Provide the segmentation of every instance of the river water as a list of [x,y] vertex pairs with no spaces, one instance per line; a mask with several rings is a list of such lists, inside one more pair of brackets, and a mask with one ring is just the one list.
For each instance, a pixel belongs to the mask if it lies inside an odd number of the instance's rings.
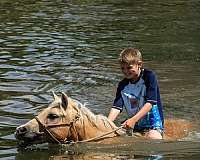
[[[106,1],[102,0],[56,0],[52,1],[42,0],[38,1],[32,0],[1,0],[0,5],[0,118],[0,159],[35,159],[39,160],[50,159],[75,159],[79,160],[92,159],[118,160],[147,159],[200,159],[200,133],[199,129],[200,109],[200,45],[200,1],[196,0],[159,0],[155,1],[113,0]],[[183,118],[195,124],[195,131],[191,132],[188,137],[178,141],[164,141],[160,142],[130,139],[131,143],[120,145],[98,145],[86,144],[63,150],[61,146],[41,146],[29,149],[19,150],[14,137],[15,128],[31,119],[40,110],[42,105],[47,105],[52,99],[51,91],[64,92],[83,103],[95,113],[107,115],[112,104],[115,93],[116,86],[122,75],[117,60],[120,51],[127,47],[135,47],[140,49],[143,54],[146,68],[152,69],[157,73],[164,107],[165,117],[174,118]]]

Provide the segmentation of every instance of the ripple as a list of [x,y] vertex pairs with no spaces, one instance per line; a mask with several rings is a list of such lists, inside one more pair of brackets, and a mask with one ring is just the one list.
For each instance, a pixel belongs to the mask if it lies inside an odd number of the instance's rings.
[[35,113],[35,109],[34,108],[30,103],[22,101],[23,100],[17,101],[19,100],[2,100],[4,101],[0,101],[1,109],[2,110],[5,112],[15,113],[16,115],[16,113],[21,114],[28,114]]
[[[199,58],[199,10],[197,1],[170,1],[164,2],[156,1],[152,3],[141,1],[73,1],[63,0],[49,1],[45,0],[39,1],[7,1],[3,0],[0,6],[0,32],[1,36],[0,41],[0,91],[1,95],[0,100],[0,141],[1,159],[26,159],[34,154],[33,152],[27,152],[19,153],[13,146],[15,147],[13,133],[15,127],[28,121],[35,114],[49,103],[52,99],[51,91],[59,92],[63,91],[74,98],[83,102],[88,102],[88,107],[96,113],[102,113],[106,114],[109,110],[115,95],[116,86],[122,77],[121,73],[117,60],[118,55],[122,49],[130,46],[141,48],[146,62],[144,66],[154,69],[158,75],[163,103],[165,107],[165,115],[185,117],[193,121],[198,121],[199,117],[199,80],[199,65],[191,62],[198,62]],[[193,144],[185,142],[185,148],[181,148],[182,144],[176,143],[169,144],[168,148],[160,144],[139,143],[139,145],[129,146],[126,149],[134,148],[134,156],[129,156],[133,150],[118,155],[114,154],[108,155],[109,158],[133,159],[134,157],[145,158],[144,154],[147,154],[145,148],[149,153],[147,158],[159,158],[160,153],[165,157],[173,158],[177,155],[182,158],[188,154],[193,158],[192,153],[197,154],[199,146],[192,148]],[[196,132],[189,140],[199,141],[199,132]],[[39,158],[43,155],[48,158],[49,149],[46,153],[38,155],[37,151],[35,155]],[[157,146],[159,154],[155,153],[155,157],[152,149]],[[101,153],[92,157],[102,159]],[[189,149],[184,155],[178,149],[185,151]],[[174,150],[168,150],[171,146]]]
[[10,82],[4,83],[0,83],[1,89],[0,87],[0,91],[11,92],[9,91],[16,92],[29,92],[33,93],[31,92],[41,84],[39,82],[31,81],[17,81],[15,82]]
[[[40,81],[49,81],[56,80],[48,75],[43,75],[35,73],[32,73],[28,74],[27,72],[13,71],[15,72],[11,71],[9,72],[8,72],[4,74],[2,74],[2,75],[4,79],[8,79],[13,80],[11,79],[20,80],[25,80]],[[30,72],[30,69],[34,70],[32,69],[36,70],[35,68],[31,67],[28,69]],[[0,84],[4,86],[6,85],[4,84]],[[35,67],[37,68],[36,65]]]

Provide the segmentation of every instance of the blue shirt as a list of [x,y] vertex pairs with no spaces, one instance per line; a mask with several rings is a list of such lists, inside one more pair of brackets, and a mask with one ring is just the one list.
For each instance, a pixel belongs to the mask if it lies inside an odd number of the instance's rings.
[[150,70],[146,69],[142,69],[142,71],[138,80],[134,82],[132,82],[132,80],[125,78],[121,81],[119,82],[117,90],[115,99],[113,103],[113,108],[119,109],[121,111],[125,108],[129,118],[130,118],[136,114],[144,105],[144,104],[148,102],[152,104],[152,107],[150,111],[141,119],[137,122],[134,128],[139,130],[144,129],[150,128],[153,129],[163,129],[164,120],[163,116],[162,105],[160,97],[159,87],[155,73]]

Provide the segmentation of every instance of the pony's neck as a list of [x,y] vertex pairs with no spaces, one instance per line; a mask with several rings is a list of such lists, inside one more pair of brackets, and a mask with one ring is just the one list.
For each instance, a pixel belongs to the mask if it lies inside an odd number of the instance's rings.
[[[79,141],[80,140],[84,140],[92,138],[97,137],[106,133],[110,132],[118,127],[106,117],[102,115],[96,115],[92,113],[89,109],[85,108],[80,112],[81,114],[81,119],[76,127],[78,136]],[[116,133],[112,133],[107,137],[112,137],[116,136]]]

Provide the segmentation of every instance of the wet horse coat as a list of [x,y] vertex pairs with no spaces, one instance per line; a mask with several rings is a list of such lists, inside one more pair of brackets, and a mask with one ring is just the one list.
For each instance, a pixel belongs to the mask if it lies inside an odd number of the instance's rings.
[[[71,141],[82,141],[89,140],[100,141],[104,139],[115,137],[120,135],[125,134],[124,130],[118,127],[111,121],[106,117],[102,115],[96,115],[83,105],[79,102],[70,98],[63,92],[60,97],[54,94],[54,101],[46,108],[41,112],[36,117],[25,124],[17,127],[15,135],[18,140],[23,142],[27,144],[48,142],[53,143],[65,143]],[[191,124],[186,121],[182,120],[165,120],[165,133],[164,138],[169,139],[177,139],[186,136],[191,128]],[[106,135],[102,137],[102,135]]]
[[[16,137],[18,140],[29,141],[32,143],[49,142],[61,142],[61,143],[69,141],[81,141],[100,136],[106,133],[111,132],[113,133],[108,134],[105,138],[114,137],[124,133],[121,129],[120,131],[117,126],[113,122],[109,120],[105,116],[101,115],[95,115],[87,108],[79,102],[70,98],[64,93],[62,93],[61,98],[54,94],[54,101],[46,108],[35,118],[23,125],[18,127],[16,130]],[[114,130],[118,130],[118,131],[112,132]]]

